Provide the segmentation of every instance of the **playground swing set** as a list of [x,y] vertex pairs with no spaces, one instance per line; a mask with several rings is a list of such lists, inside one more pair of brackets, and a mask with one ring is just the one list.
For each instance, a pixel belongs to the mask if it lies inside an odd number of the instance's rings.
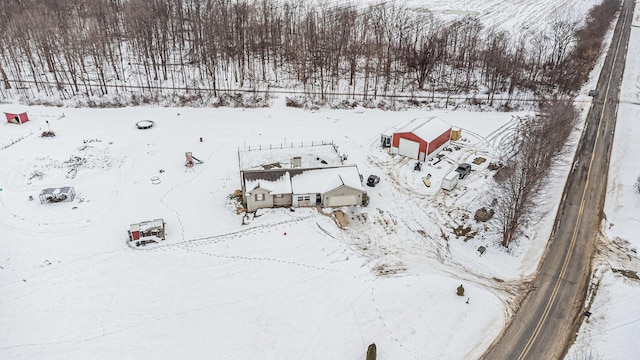
[[185,167],[186,167],[185,171],[191,169],[193,169],[193,166],[196,164],[201,164],[204,162],[202,161],[194,156],[193,156],[191,152],[185,152],[186,161],[185,162]]

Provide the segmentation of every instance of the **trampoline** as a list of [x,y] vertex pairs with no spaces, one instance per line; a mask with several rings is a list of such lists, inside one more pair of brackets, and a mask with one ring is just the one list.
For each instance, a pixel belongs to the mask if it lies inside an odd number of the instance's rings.
[[136,123],[136,127],[139,129],[149,129],[154,126],[154,122],[150,120],[143,120]]

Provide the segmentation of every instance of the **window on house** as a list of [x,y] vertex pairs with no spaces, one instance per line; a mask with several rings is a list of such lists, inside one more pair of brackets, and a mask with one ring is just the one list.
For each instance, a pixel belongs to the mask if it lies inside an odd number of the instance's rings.
[[302,196],[298,196],[297,199],[299,201],[304,201],[304,197]]
[[282,198],[285,196],[282,194],[276,194],[275,197],[278,198]]
[[310,196],[305,196],[304,199],[304,201],[310,201]]
[[255,201],[264,201],[265,199],[265,194],[263,193],[258,193],[260,194],[255,194]]

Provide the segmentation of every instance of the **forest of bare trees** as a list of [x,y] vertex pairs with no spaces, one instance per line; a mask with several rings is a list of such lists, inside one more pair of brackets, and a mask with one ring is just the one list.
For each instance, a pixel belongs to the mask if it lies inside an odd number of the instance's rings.
[[362,100],[406,94],[421,97],[462,94],[494,106],[509,107],[521,100],[543,94],[573,94],[580,88],[600,52],[602,37],[619,5],[619,0],[607,0],[590,11],[585,22],[563,20],[553,21],[547,29],[536,32],[513,34],[497,28],[485,28],[476,17],[466,17],[447,23],[426,12],[418,12],[390,1],[369,6],[329,5],[300,1],[268,0],[2,0],[0,4],[0,13],[6,21],[0,22],[0,97],[46,98],[101,97],[120,94],[125,101],[173,97],[214,99],[224,92],[240,90],[258,92],[294,89],[304,96],[324,101],[350,98]]

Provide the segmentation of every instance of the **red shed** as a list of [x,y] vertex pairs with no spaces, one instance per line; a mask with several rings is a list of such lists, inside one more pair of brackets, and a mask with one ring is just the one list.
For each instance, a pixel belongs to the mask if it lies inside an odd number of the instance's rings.
[[5,114],[8,123],[19,124],[20,124],[24,123],[28,121],[28,117],[26,112],[22,113],[15,114],[13,113],[6,113],[5,111],[4,115]]
[[398,154],[423,161],[430,159],[434,156],[442,149],[450,144],[451,136],[451,126],[445,122],[436,117],[420,118],[412,120],[411,122],[395,131],[392,138],[390,152],[393,154]]

